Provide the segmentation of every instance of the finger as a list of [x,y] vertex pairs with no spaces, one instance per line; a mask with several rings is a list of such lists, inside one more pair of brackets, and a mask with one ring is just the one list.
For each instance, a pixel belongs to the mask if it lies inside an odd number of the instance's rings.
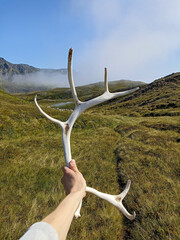
[[79,171],[76,164],[75,160],[71,160],[70,163],[70,169],[74,171],[75,172],[79,172]]
[[72,171],[69,167],[65,166],[64,165],[63,170],[64,174],[67,174],[72,172]]

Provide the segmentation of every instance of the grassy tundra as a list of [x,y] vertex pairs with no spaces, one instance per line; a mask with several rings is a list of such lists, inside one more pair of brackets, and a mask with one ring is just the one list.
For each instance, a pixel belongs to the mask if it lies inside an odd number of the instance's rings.
[[[68,239],[162,239],[179,239],[180,225],[179,213],[180,209],[179,201],[180,191],[180,165],[179,161],[180,151],[180,76],[176,74],[169,77],[161,79],[147,86],[142,87],[139,92],[125,99],[114,100],[95,108],[90,109],[81,115],[74,126],[71,139],[72,155],[76,160],[80,170],[84,175],[88,185],[105,192],[116,194],[123,189],[127,180],[132,179],[131,188],[124,202],[130,212],[136,210],[137,216],[133,222],[125,219],[119,211],[108,203],[90,194],[83,200],[82,217],[72,223]],[[64,164],[64,160],[60,128],[42,117],[31,101],[32,95],[12,96],[0,90],[0,202],[0,239],[18,239],[32,223],[40,220],[54,209],[65,195],[60,181],[62,174],[61,168]],[[61,111],[48,107],[56,97],[57,92],[48,97],[44,93],[40,104],[48,114],[61,120],[66,120],[71,112],[67,111]],[[70,101],[64,97],[63,101]]]

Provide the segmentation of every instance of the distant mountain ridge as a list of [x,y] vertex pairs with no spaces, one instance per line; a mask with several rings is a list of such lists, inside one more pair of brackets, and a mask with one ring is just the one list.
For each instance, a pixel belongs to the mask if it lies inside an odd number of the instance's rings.
[[0,61],[0,78],[4,80],[12,81],[13,76],[16,75],[23,75],[32,73],[40,71],[43,72],[47,72],[49,73],[54,72],[58,72],[62,74],[66,74],[67,73],[67,69],[43,69],[34,67],[27,64],[14,64],[9,62],[3,58],[1,56]]
[[31,66],[27,64],[14,64],[8,61],[1,57],[0,60],[0,88],[1,88],[10,93],[27,92],[45,90],[52,89],[53,81],[55,78],[59,79],[59,76],[58,78],[59,75],[61,80],[67,73],[67,69],[61,68],[63,69],[46,69],[38,68]]
[[0,58],[0,72],[1,78],[8,80],[11,80],[12,75],[17,74],[25,74],[35,72],[40,70],[41,69],[30,66],[26,64],[13,64],[7,61],[3,58]]

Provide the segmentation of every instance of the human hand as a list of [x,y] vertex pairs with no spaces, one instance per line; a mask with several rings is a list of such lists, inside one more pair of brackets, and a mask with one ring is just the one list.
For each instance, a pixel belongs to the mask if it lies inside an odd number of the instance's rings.
[[85,196],[86,182],[83,176],[79,171],[76,165],[76,164],[75,160],[71,160],[69,168],[66,166],[63,167],[63,170],[64,174],[61,180],[61,181],[63,185],[67,195],[70,193],[74,192],[78,192],[82,193],[82,197],[84,197]]

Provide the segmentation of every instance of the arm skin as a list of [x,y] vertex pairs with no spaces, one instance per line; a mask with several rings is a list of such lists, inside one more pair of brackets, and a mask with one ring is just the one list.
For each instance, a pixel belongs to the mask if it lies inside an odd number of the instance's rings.
[[65,189],[67,195],[65,198],[59,205],[55,210],[42,220],[43,222],[47,222],[48,223],[57,231],[60,240],[65,240],[73,218],[75,212],[78,207],[80,202],[85,195],[86,183],[86,182],[82,175],[79,171],[76,165],[75,160],[70,161],[70,167],[63,167],[64,175],[61,181]]

